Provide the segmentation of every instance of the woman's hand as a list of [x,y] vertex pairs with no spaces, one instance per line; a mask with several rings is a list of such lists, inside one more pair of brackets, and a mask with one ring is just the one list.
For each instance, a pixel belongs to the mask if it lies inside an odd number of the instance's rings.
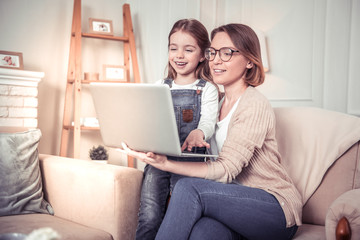
[[124,150],[120,150],[127,154],[136,158],[143,162],[151,165],[161,170],[170,172],[175,173],[181,175],[193,177],[205,178],[207,171],[207,164],[204,162],[188,162],[176,161],[168,160],[166,156],[162,155],[155,154],[151,152],[146,153],[142,152],[135,151],[131,149],[124,143],[121,144]]
[[131,149],[124,143],[122,143],[122,146],[126,154],[127,154],[138,159],[143,162],[151,165],[161,170],[164,170],[165,168],[165,164],[166,164],[168,160],[166,156],[165,155],[161,155],[155,154],[151,152],[146,153],[144,152],[139,152]]
[[189,151],[191,151],[193,147],[203,147],[210,148],[210,144],[205,141],[204,138],[204,133],[199,129],[195,129],[191,131],[184,142],[181,148],[182,152],[183,151],[186,149]]

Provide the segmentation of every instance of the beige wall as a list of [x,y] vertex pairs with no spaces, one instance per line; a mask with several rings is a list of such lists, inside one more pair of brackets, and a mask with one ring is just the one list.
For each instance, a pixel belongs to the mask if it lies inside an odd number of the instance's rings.
[[[130,3],[131,8],[142,80],[146,82],[153,82],[163,77],[167,58],[167,35],[173,23],[180,18],[196,18],[203,22],[209,31],[218,25],[233,22],[245,23],[263,32],[267,39],[270,69],[266,77],[266,83],[260,88],[269,98],[274,106],[315,106],[360,116],[360,82],[356,71],[360,66],[360,23],[360,0],[182,0],[133,0],[129,1],[113,0],[83,0],[82,6],[83,32],[88,31],[88,18],[112,19],[114,27],[114,34],[122,35],[122,3]],[[44,72],[45,76],[39,84],[39,127],[42,131],[43,135],[40,145],[40,153],[59,154],[61,129],[73,7],[73,0],[0,0],[0,50],[23,52],[25,70]],[[117,43],[86,39],[83,43],[83,71],[96,71],[101,73],[102,64],[122,64],[121,45]],[[86,159],[89,148],[102,142],[98,132],[84,132],[80,156]],[[82,104],[84,116],[95,116],[91,98],[85,90]],[[111,151],[111,158],[121,164],[127,164],[118,153]]]

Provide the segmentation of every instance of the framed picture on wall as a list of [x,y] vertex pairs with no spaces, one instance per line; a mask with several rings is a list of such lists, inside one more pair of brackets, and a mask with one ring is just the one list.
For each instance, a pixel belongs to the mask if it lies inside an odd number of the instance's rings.
[[111,20],[107,20],[99,19],[89,18],[89,27],[90,31],[88,32],[92,33],[108,35],[113,35],[113,27],[112,22]]
[[23,70],[23,57],[22,53],[18,52],[2,51],[0,51],[0,67],[5,68],[11,68],[21,70]]
[[103,72],[104,80],[113,81],[122,81],[126,82],[126,67],[121,65],[110,65],[104,64],[103,67]]

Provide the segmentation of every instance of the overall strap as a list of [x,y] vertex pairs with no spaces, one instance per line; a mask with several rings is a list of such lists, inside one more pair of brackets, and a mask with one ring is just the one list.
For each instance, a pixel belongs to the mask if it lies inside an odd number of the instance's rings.
[[169,86],[171,89],[172,87],[172,85],[173,79],[167,78],[164,80],[164,84],[170,85]]
[[205,86],[207,82],[206,80],[202,79],[200,79],[198,83],[196,85],[197,89],[196,92],[198,95],[201,94],[202,90]]
[[206,80],[202,79],[200,79],[198,83],[196,85],[197,87],[201,87],[201,88],[205,87],[205,86],[207,82]]

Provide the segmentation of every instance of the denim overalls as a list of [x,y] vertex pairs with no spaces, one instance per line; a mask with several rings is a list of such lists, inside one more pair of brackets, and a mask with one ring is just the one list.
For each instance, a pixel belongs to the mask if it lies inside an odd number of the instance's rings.
[[[136,234],[136,239],[143,240],[150,239],[154,240],[164,216],[169,193],[173,188],[178,180],[184,176],[162,171],[150,165],[146,165],[144,171],[144,176],[141,194],[141,201],[139,215],[139,221]],[[171,91],[181,146],[191,131],[197,128],[200,119],[202,90],[206,84],[205,80],[201,79],[197,85],[197,90],[189,89],[176,89]],[[204,161],[204,158],[190,158],[168,157],[170,159],[177,161],[188,161],[197,162]],[[170,88],[172,87],[173,79],[165,79],[163,84],[168,84]],[[194,150],[198,153],[205,153],[205,148],[198,148]]]

